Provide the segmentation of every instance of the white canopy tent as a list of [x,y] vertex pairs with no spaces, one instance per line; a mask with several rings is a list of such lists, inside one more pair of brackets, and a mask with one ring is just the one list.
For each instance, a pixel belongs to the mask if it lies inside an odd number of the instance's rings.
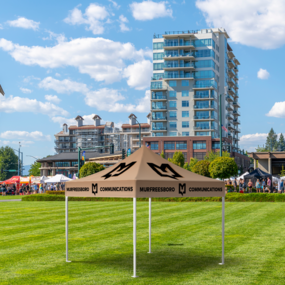
[[45,180],[45,183],[61,183],[70,181],[71,179],[61,174],[58,174],[54,176],[47,180]]

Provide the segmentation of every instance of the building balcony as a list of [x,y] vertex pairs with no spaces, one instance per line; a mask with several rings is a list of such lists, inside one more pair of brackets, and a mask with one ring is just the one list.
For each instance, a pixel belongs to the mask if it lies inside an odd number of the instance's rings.
[[152,111],[156,111],[167,110],[167,106],[152,106],[151,109]]
[[227,69],[227,73],[229,77],[234,77],[235,75],[235,74],[232,69]]
[[217,96],[215,95],[207,95],[209,96],[195,94],[193,98],[194,98],[194,100],[198,99],[196,100],[201,100],[205,99],[203,100],[207,100],[211,99],[209,100],[217,99]]
[[236,110],[234,110],[233,113],[234,116],[240,116],[240,112]]
[[227,112],[226,117],[228,120],[233,120],[234,118],[233,114],[231,113],[233,112]]
[[192,73],[190,74],[165,74],[164,77],[166,80],[168,79],[172,80],[170,79],[186,79],[184,78],[194,79],[194,75]]
[[158,131],[167,131],[167,127],[159,127],[154,126],[152,127],[152,131],[155,131],[153,132]]
[[239,84],[237,83],[235,83],[234,87],[236,90],[236,92],[238,88],[239,90]]
[[235,100],[239,98],[239,94],[237,93],[236,92],[233,96]]
[[231,130],[229,129],[234,130],[234,125],[230,123],[228,123],[227,126],[228,129]]
[[234,138],[233,136],[234,141],[239,141],[240,140],[239,137],[235,136]]
[[234,58],[233,60],[236,65],[240,65],[240,64],[237,58]]
[[[54,140],[54,143],[58,144],[61,143],[59,144],[65,143],[69,143],[73,141],[67,140]],[[75,142],[74,140],[73,142]]]
[[229,94],[234,96],[235,94],[235,90],[231,88],[228,88],[228,92]]
[[209,127],[205,126],[207,127],[203,126],[204,127],[198,126],[194,126],[194,130],[204,130],[202,131],[209,130],[207,131],[215,130],[214,127],[210,126]]
[[213,84],[215,83],[208,83],[210,84],[205,83],[203,84],[195,84],[193,87],[193,89],[198,90],[200,90],[213,89],[217,87]]
[[216,119],[212,116],[208,116],[210,115],[206,116],[194,116],[194,120],[213,120]]
[[228,50],[227,53],[230,59],[234,58],[235,57],[233,53],[233,52]]
[[235,66],[234,62],[230,59],[226,61],[228,62],[227,63],[229,68],[234,68]]
[[194,105],[193,108],[196,109],[201,110],[205,110],[214,109],[215,107],[210,105],[208,106],[200,106]]
[[167,62],[164,65],[164,70],[194,70],[195,68],[194,64],[192,63],[175,64],[174,64]]
[[228,102],[233,102],[234,100],[232,96],[228,95],[227,94],[226,99]]
[[162,101],[167,100],[167,96],[165,95],[152,95],[152,100],[160,101],[164,100]]
[[239,133],[241,132],[241,129],[237,127],[235,127],[235,131]]
[[230,132],[228,132],[227,135],[228,138],[232,138],[233,136],[234,135]]
[[152,121],[167,121],[167,116],[163,116],[161,117],[152,117]]
[[237,125],[240,124],[240,120],[238,119],[234,119],[233,122],[233,124]]
[[191,48],[195,48],[194,43],[194,41],[189,41],[191,42],[183,43],[183,44],[176,42],[165,42],[164,44],[164,48],[165,50],[178,49]]
[[235,66],[234,69],[235,72],[238,72],[239,70],[238,66]]
[[227,104],[226,107],[227,110],[232,110],[233,112],[234,109],[232,105],[231,104]]
[[161,82],[151,82],[151,90],[161,91],[165,91],[168,90],[168,86],[166,84],[162,84],[162,80]]
[[229,86],[230,87],[234,87],[235,86],[235,82],[232,80],[234,79],[228,78],[227,82]]
[[233,103],[234,107],[236,107],[240,108],[240,106],[239,102],[235,101]]
[[176,54],[166,54],[165,52],[164,56],[164,60],[176,60],[187,59],[191,59],[191,60],[195,59],[195,54],[193,53],[188,53],[178,54],[180,55]]

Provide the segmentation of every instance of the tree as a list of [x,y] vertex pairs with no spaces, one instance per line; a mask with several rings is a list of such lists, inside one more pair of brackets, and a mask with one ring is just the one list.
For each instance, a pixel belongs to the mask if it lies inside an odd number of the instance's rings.
[[[209,152],[205,155],[204,160],[211,162],[217,158],[220,157],[220,153],[218,152],[214,152],[213,150]],[[222,153],[222,157],[230,157],[230,153],[226,152],[228,151],[223,151]]]
[[[3,174],[1,170],[0,172],[0,181],[3,181],[8,179],[15,175],[17,175],[18,171],[18,157],[14,152],[14,151],[11,147],[7,146],[5,147],[1,147],[0,150],[0,169],[3,169]],[[16,170],[16,172],[5,172],[4,170]]]
[[268,151],[263,144],[263,146],[259,146],[259,144],[257,148],[256,147],[256,152],[267,152]]
[[224,179],[229,178],[238,174],[238,167],[236,163],[233,158],[227,157],[219,157],[210,163],[209,170],[210,174],[212,178],[217,178]]
[[278,147],[277,135],[274,131],[272,127],[270,131],[268,134],[266,141],[265,147],[266,151],[273,151],[275,148],[275,151]]
[[40,171],[41,163],[40,163],[36,161],[30,166],[29,172],[29,176],[33,175],[34,176],[40,176]]
[[209,168],[210,162],[205,160],[202,160],[198,162],[193,166],[192,171],[193,172],[197,174],[204,175],[202,176],[210,177]]
[[198,159],[194,158],[190,158],[190,162],[188,163],[186,162],[183,167],[185,169],[189,171],[193,171],[192,170],[194,166],[198,161]]
[[160,155],[161,157],[165,159],[165,155],[163,151],[162,151]]
[[281,177],[285,176],[285,170],[283,165],[282,164],[282,169],[280,174],[280,178]]
[[172,159],[170,158],[168,158],[168,162],[169,161],[181,167],[183,167],[185,163],[185,159],[183,153],[180,151],[176,152],[175,152]]
[[80,178],[82,178],[96,173],[105,169],[106,168],[102,165],[94,162],[89,162],[91,163],[85,163],[80,169]]
[[278,146],[278,150],[281,151],[285,151],[285,140],[283,135],[281,132],[279,139]]

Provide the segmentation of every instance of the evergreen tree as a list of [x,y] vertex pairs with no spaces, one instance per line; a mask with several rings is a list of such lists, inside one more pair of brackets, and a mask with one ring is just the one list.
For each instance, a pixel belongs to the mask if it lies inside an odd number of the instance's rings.
[[168,158],[168,162],[169,160],[172,164],[173,163],[178,166],[183,167],[185,163],[185,159],[183,153],[180,151],[176,152],[175,152],[172,159],[170,158]]
[[279,138],[278,146],[278,150],[280,151],[285,151],[285,140],[283,135],[282,132]]
[[272,127],[270,131],[268,134],[266,141],[265,147],[266,151],[272,151],[277,149],[278,147],[277,135],[274,131]]

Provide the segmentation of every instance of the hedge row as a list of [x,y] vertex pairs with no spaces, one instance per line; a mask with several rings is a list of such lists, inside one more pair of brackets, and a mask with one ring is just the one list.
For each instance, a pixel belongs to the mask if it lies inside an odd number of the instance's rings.
[[47,192],[46,190],[46,194],[55,195],[65,195],[65,191],[64,190],[62,191],[63,190],[56,191],[52,191],[48,190]]
[[[238,193],[226,193],[226,201],[229,202],[285,202],[285,194],[256,193],[244,194]],[[218,202],[223,201],[221,197],[182,197],[180,198],[152,198],[152,201],[171,202]],[[38,194],[22,196],[22,201],[65,201],[65,196],[63,195]],[[132,201],[132,198],[109,198],[87,197],[69,197],[69,201]],[[148,198],[138,198],[137,201],[148,201]]]

